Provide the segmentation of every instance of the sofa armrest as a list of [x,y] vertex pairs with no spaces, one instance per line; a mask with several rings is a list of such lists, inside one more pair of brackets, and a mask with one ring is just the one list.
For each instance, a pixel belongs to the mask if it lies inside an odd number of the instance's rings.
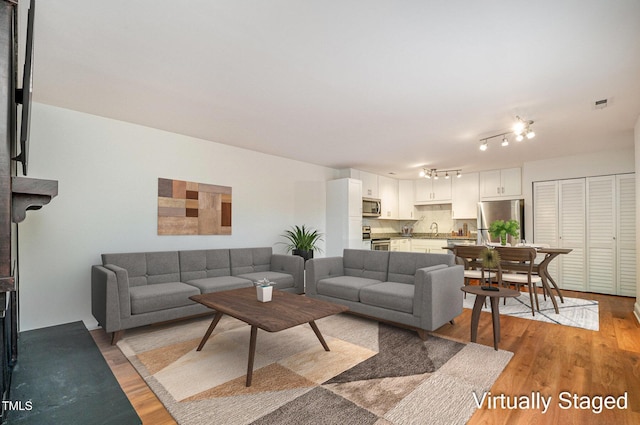
[[304,258],[294,255],[272,254],[270,266],[271,271],[287,273],[292,275],[294,279],[294,287],[296,288],[296,292],[302,294],[304,291]]
[[316,258],[308,260],[306,264],[306,294],[317,295],[317,282],[325,278],[336,276],[343,276],[344,274],[343,257],[328,257],[324,258]]
[[434,330],[455,318],[462,313],[463,294],[460,289],[464,284],[464,268],[460,265],[445,267],[436,266],[417,270],[415,278],[414,307],[414,316],[420,317],[422,329]]
[[117,282],[118,297],[120,308],[120,318],[129,318],[131,315],[131,309],[130,292],[129,290],[130,286],[127,269],[111,264],[105,264],[103,267],[115,273]]
[[114,332],[121,329],[121,306],[118,288],[116,273],[100,265],[93,265],[91,271],[91,304],[92,314],[96,319],[101,327],[107,332]]

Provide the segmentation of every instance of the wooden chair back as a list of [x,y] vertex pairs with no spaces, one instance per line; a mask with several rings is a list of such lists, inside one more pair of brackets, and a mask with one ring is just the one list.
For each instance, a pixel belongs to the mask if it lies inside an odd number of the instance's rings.
[[452,250],[455,256],[461,259],[464,263],[464,268],[468,270],[471,269],[482,268],[482,264],[481,257],[483,251],[487,249],[485,246],[471,245],[457,245],[452,248]]
[[506,271],[517,271],[524,272],[531,274],[533,270],[534,262],[537,255],[535,248],[529,247],[504,247],[495,247],[500,256],[500,267],[502,274]]

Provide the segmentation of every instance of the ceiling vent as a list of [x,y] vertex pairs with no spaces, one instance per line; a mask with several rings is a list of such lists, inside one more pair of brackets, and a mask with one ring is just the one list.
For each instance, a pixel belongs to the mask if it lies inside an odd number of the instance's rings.
[[600,100],[596,100],[593,105],[593,108],[596,109],[603,109],[607,107],[608,105],[608,99],[602,99]]

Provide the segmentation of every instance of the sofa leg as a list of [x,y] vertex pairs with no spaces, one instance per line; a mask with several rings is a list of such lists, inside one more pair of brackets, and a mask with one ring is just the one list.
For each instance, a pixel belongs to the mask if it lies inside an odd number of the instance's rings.
[[425,341],[428,339],[428,335],[426,331],[422,329],[417,329],[418,336],[419,336],[421,340]]
[[125,330],[120,330],[118,331],[112,332],[111,345],[114,345],[121,339],[125,332]]
[[455,325],[454,319],[452,319],[448,322],[452,325]]

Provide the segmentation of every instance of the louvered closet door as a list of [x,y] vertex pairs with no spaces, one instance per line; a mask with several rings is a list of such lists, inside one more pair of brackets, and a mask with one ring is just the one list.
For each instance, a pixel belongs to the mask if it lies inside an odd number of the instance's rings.
[[636,207],[635,174],[616,175],[617,197],[617,268],[618,272],[617,281],[617,294],[636,297]]
[[587,250],[588,291],[609,294],[616,294],[616,220],[615,193],[616,189],[615,176],[605,176],[587,178]]
[[585,263],[585,179],[559,180],[559,213],[558,217],[559,223],[559,234],[558,247],[572,249],[571,253],[559,256],[554,262],[558,260],[559,271],[557,283],[563,289],[585,291],[587,287]]
[[[558,181],[551,181],[549,182],[535,182],[533,188],[533,227],[534,235],[533,242],[537,244],[545,244],[554,247],[558,246]],[[554,280],[558,277],[558,258],[549,265],[548,271],[549,271]]]

